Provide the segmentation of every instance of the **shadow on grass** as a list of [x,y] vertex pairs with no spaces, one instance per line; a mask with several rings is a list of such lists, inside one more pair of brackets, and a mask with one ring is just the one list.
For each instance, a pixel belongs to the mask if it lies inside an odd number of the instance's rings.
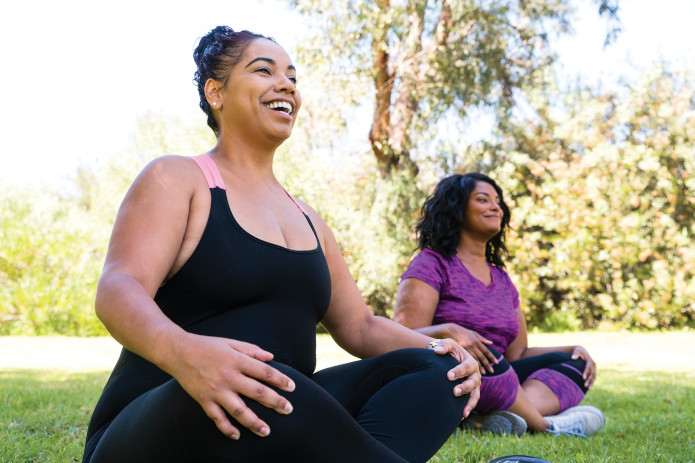
[[695,452],[695,383],[692,372],[681,373],[667,372],[640,372],[604,369],[600,373],[600,382],[593,387],[583,403],[599,407],[606,415],[606,427],[588,439],[540,434],[527,434],[521,437],[499,436],[473,431],[457,431],[431,462],[448,462],[485,463],[501,455],[523,454],[541,457],[554,463],[577,462],[694,462]]

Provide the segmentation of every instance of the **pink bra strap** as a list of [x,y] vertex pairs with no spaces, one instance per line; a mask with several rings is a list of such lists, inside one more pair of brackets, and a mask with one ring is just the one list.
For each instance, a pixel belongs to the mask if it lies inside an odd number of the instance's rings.
[[[214,161],[208,155],[197,155],[190,158],[201,168],[209,188],[213,188],[218,187],[226,191],[226,186]],[[306,215],[306,212],[296,199],[285,190],[284,190],[287,195],[294,203],[298,207],[300,211]]]
[[201,169],[206,179],[209,188],[213,188],[218,187],[226,191],[226,186],[214,161],[208,155],[199,155],[191,157],[191,158]]
[[294,197],[288,193],[286,189],[285,188],[285,192],[287,195],[295,204],[303,214],[307,215],[306,211],[304,209]]

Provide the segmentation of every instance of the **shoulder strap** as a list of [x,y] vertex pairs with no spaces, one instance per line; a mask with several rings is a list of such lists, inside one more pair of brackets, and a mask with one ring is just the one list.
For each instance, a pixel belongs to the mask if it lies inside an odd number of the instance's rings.
[[306,211],[304,209],[300,204],[287,190],[283,188],[284,190],[287,195],[294,203],[304,215],[307,215]]
[[226,186],[214,161],[208,156],[203,154],[201,155],[194,156],[190,158],[200,167],[206,179],[209,188],[213,188],[218,187],[226,191]]

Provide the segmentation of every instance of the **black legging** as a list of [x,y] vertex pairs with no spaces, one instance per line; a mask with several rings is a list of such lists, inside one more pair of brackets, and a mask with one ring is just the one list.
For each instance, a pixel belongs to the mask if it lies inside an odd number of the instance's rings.
[[574,360],[571,359],[571,354],[562,352],[552,352],[514,361],[510,364],[517,374],[520,383],[522,383],[532,374],[538,370],[545,368],[557,371],[571,380],[581,389],[583,393],[587,392],[582,374],[586,365],[585,361],[579,358]]
[[232,420],[242,433],[238,442],[225,437],[205,414],[201,407],[173,379],[141,396],[126,407],[106,429],[89,463],[118,462],[205,462],[209,463],[276,462],[314,462],[351,463],[426,462],[443,445],[461,420],[467,396],[457,397],[453,395],[454,383],[446,379],[446,373],[458,363],[450,356],[441,356],[427,349],[403,349],[376,357],[349,363],[319,371],[311,379],[284,364],[270,362],[273,366],[291,378],[297,385],[292,393],[276,390],[292,402],[294,410],[290,415],[281,415],[252,400],[246,400],[247,405],[271,427],[271,435],[261,438]]

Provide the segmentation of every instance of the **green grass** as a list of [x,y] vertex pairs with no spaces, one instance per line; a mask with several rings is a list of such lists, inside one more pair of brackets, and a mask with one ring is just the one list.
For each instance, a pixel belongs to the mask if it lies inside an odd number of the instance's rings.
[[457,431],[431,462],[487,462],[496,457],[512,454],[522,454],[541,457],[552,462],[675,462],[693,462],[695,458],[695,386],[692,375],[688,376],[674,372],[629,372],[604,369],[601,373],[602,379],[601,386],[591,390],[583,403],[597,406],[603,411],[607,419],[605,428],[588,439],[540,434],[527,434],[521,437],[502,437],[474,431]]
[[0,370],[0,461],[18,463],[59,463],[81,461],[84,439],[92,408],[98,398],[108,373],[104,372],[76,373],[66,373],[58,371]]
[[[530,335],[532,345],[582,344],[589,348],[599,364],[599,379],[584,402],[602,408],[607,418],[606,427],[589,439],[538,434],[528,434],[521,437],[502,437],[474,431],[457,431],[430,463],[459,462],[486,462],[501,455],[526,454],[542,457],[554,463],[579,462],[695,462],[695,332],[661,333],[594,333],[536,334]],[[84,437],[91,411],[108,376],[108,370],[115,359],[109,352],[103,370],[82,372],[57,366],[29,369],[6,368],[0,361],[0,462],[80,462]],[[319,363],[324,366],[348,359],[326,336],[319,337]],[[81,339],[80,350],[85,348]],[[56,351],[60,342],[56,340]]]

